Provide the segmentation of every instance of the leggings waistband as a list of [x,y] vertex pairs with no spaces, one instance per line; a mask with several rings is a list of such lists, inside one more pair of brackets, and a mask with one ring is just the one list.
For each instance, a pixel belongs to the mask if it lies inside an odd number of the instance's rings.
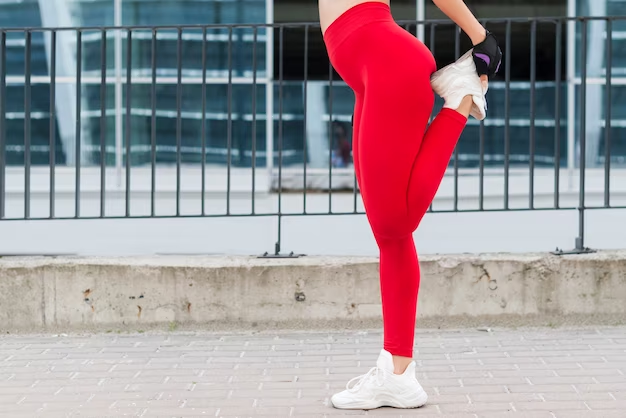
[[379,2],[366,2],[357,5],[349,9],[337,18],[327,29],[324,34],[324,41],[327,47],[329,55],[332,56],[338,47],[354,32],[360,28],[374,22],[394,22],[389,5]]

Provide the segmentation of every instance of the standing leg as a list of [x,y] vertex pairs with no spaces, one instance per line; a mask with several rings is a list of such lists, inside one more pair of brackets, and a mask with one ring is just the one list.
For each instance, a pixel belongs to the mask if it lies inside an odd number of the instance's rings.
[[[412,358],[417,299],[420,279],[418,260],[412,235],[430,204],[438,188],[451,156],[467,120],[466,116],[454,110],[444,109],[426,131],[426,126],[432,107],[432,93],[424,90],[413,91],[405,86],[406,101],[398,99],[397,90],[393,97],[389,97],[388,86],[371,85],[367,87],[359,138],[360,174],[368,216],[380,250],[380,274],[385,337],[384,348],[395,356],[394,365],[397,373],[402,373]],[[417,97],[423,98],[422,103],[415,101]]]
[[[362,192],[368,218],[380,250],[380,281],[384,326],[384,349],[393,355],[395,372],[401,374],[412,359],[417,300],[420,280],[419,263],[412,235],[417,225],[411,206],[413,196],[409,196],[409,187],[413,181],[413,173],[422,145],[422,140],[432,109],[434,97],[427,80],[424,84],[419,82],[403,83],[404,79],[397,85],[392,81],[372,83],[366,87],[359,137],[359,163]],[[431,181],[427,172],[425,177],[418,180],[420,184]],[[449,141],[446,137],[440,141]],[[398,361],[401,356],[405,361]]]

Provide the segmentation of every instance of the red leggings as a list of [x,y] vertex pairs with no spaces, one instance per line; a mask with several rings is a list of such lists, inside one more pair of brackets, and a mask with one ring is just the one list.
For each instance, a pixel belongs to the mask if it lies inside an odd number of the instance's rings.
[[366,213],[380,251],[380,280],[384,325],[384,348],[393,355],[412,357],[420,272],[413,234],[429,207],[438,189],[458,140],[468,119],[454,110],[443,109],[428,127],[428,123],[433,109],[434,95],[430,83],[430,75],[436,71],[436,63],[431,53],[423,43],[395,23],[388,5],[377,2],[358,4],[340,16],[325,32],[324,38],[331,62],[339,74],[355,93],[353,144],[354,165]]

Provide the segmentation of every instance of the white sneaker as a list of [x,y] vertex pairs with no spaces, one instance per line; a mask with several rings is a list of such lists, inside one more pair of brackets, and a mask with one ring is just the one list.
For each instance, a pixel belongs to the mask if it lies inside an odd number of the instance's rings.
[[394,369],[392,356],[387,350],[382,350],[377,362],[377,367],[372,368],[367,374],[352,379],[347,385],[347,389],[332,396],[331,401],[334,407],[340,409],[374,409],[385,406],[400,408],[417,408],[426,404],[428,396],[416,379],[415,374],[416,365],[413,360],[402,375],[393,374]]
[[481,81],[476,71],[476,67],[472,55],[472,49],[471,49],[455,62],[445,67],[434,73],[431,77],[431,84],[433,91],[445,100],[444,108],[457,109],[460,105],[463,98],[468,95],[472,95],[474,103],[471,110],[470,115],[479,120],[485,119],[487,107],[485,96],[487,89],[484,89]]

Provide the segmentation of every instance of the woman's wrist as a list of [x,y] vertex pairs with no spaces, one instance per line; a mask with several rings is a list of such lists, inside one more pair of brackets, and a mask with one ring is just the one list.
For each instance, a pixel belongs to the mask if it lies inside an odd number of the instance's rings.
[[472,42],[473,46],[475,46],[481,43],[485,40],[487,36],[487,32],[485,28],[481,26],[469,36]]

